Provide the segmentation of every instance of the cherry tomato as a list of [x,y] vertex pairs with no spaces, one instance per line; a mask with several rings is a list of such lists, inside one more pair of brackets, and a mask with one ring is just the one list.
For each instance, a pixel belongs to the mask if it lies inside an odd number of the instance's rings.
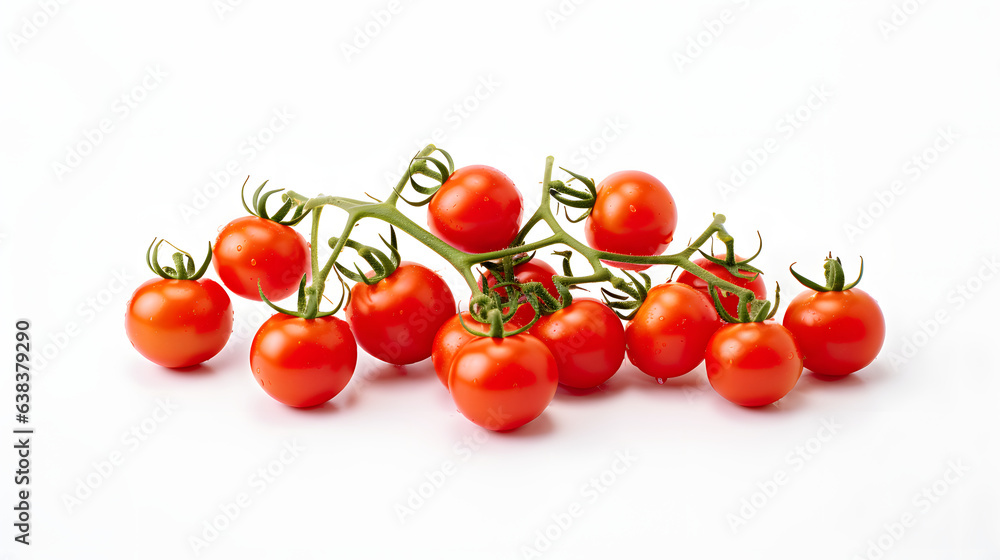
[[[467,312],[462,312],[460,321],[458,313],[448,319],[435,334],[431,356],[433,365],[438,378],[447,389],[448,385],[448,376],[452,362],[456,353],[467,343],[480,337],[470,333],[462,325],[462,321],[470,328],[485,333],[489,333],[489,326],[479,322],[472,318],[471,314]],[[509,322],[505,326],[505,330],[514,330],[518,327]]]
[[[734,276],[721,266],[702,258],[692,262],[714,275],[737,286],[751,289],[756,295],[756,299],[767,299],[767,290],[763,277],[760,273],[752,280]],[[688,271],[684,271],[677,277],[677,282],[689,285],[703,293],[714,308],[714,304],[706,282]],[[739,296],[730,293],[725,295],[719,290],[720,300],[725,310],[735,318],[738,317]],[[719,254],[714,257],[723,260],[726,258],[726,254]],[[737,254],[736,261],[741,260]]]
[[795,385],[801,374],[803,367],[801,355],[790,332],[774,320],[762,322],[729,324],[718,330],[709,341],[705,357],[709,382],[720,395],[733,403],[749,407],[761,406],[773,403],[785,396]]
[[[549,264],[540,259],[535,258],[512,268],[517,281],[521,283],[538,282],[542,284],[546,291],[554,297],[559,297],[556,287],[552,279],[557,273]],[[519,327],[529,324],[535,317],[535,310],[527,301],[523,301],[514,316],[508,324]],[[488,286],[496,286],[497,280],[488,270],[484,275]],[[496,291],[503,297],[507,297],[507,291],[504,287]]]
[[455,356],[449,374],[449,388],[459,411],[475,424],[493,431],[507,431],[522,426],[539,416],[552,400],[558,385],[558,370],[555,358],[543,343],[533,336],[522,334],[499,338],[480,337],[464,345]]
[[475,165],[461,168],[452,173],[432,198],[428,206],[428,226],[433,234],[462,251],[473,253],[484,253],[503,249],[509,246],[519,232],[523,206],[522,197],[512,181],[497,169],[482,165]]
[[357,360],[357,346],[347,322],[332,316],[307,319],[277,313],[261,326],[251,344],[250,363],[255,379],[270,396],[288,406],[300,408],[312,407],[325,403],[341,392],[353,376]]
[[132,344],[145,358],[164,367],[177,368],[192,366],[204,362],[219,353],[226,344],[232,332],[234,317],[232,304],[226,291],[217,283],[210,279],[190,280],[176,280],[157,278],[146,282],[137,289],[127,304],[126,323],[126,333]]
[[251,300],[261,301],[258,290],[258,281],[266,297],[272,301],[279,301],[296,293],[302,276],[310,274],[310,247],[305,238],[292,228],[257,216],[246,216],[232,221],[221,230],[214,245],[214,267],[225,286],[235,294]]
[[805,367],[816,373],[832,376],[844,376],[862,369],[872,362],[879,353],[885,339],[885,321],[879,305],[870,295],[857,287],[842,291],[818,292],[809,289],[797,295],[789,305],[784,316],[783,324],[793,335],[802,352]]
[[443,279],[431,270],[419,264],[404,261],[391,275],[372,285],[357,283],[352,287],[350,300],[345,309],[345,313],[360,346],[377,359],[398,365],[415,363],[431,356],[434,338],[441,326],[456,314],[456,304],[451,291]]
[[572,388],[585,389],[594,388],[610,379],[618,370],[623,362],[625,354],[625,332],[619,317],[604,303],[592,298],[575,298],[570,305],[549,315],[541,316],[528,332],[544,343],[556,359],[560,383]]
[[[585,231],[588,244],[594,249],[629,255],[661,255],[672,240],[677,221],[677,209],[673,198],[665,186],[653,176],[639,171],[621,171],[608,176],[597,187],[597,194],[594,206],[585,223]],[[650,266],[613,262],[608,262],[612,266],[632,270],[644,270]]]
[[625,335],[629,360],[641,371],[655,378],[672,378],[685,374],[697,367],[704,358],[709,339],[721,326],[713,305],[707,301],[703,294],[686,284],[672,282],[653,287],[625,329]]

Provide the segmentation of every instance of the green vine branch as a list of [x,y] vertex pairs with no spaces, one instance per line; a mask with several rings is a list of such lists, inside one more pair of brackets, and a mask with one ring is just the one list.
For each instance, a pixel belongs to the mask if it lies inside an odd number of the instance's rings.
[[[634,276],[626,273],[627,279],[615,275],[602,262],[616,262],[640,265],[675,265],[702,279],[712,288],[737,295],[750,318],[764,315],[771,306],[770,302],[755,299],[753,291],[718,278],[693,262],[690,258],[714,236],[726,245],[728,258],[723,264],[757,273],[755,269],[734,261],[734,239],[725,229],[725,216],[717,213],[707,228],[681,251],[672,255],[644,256],[619,254],[593,249],[572,236],[563,229],[552,209],[550,190],[564,183],[552,179],[554,157],[547,157],[545,165],[540,206],[525,222],[511,247],[486,253],[467,253],[451,246],[410,219],[396,207],[399,200],[415,205],[422,205],[427,201],[409,202],[401,194],[408,184],[419,194],[431,197],[437,188],[418,185],[413,177],[421,175],[442,184],[455,168],[451,156],[431,144],[416,154],[402,177],[384,202],[371,202],[331,196],[306,197],[290,190],[281,195],[287,207],[300,209],[302,217],[312,212],[311,244],[312,284],[302,287],[297,315],[307,318],[329,315],[340,309],[320,313],[319,306],[329,275],[336,269],[343,289],[348,290],[340,272],[348,270],[337,262],[346,246],[364,255],[378,255],[375,250],[349,240],[350,233],[360,220],[371,217],[407,234],[445,259],[460,273],[471,291],[470,305],[478,308],[477,317],[492,325],[489,334],[502,332],[502,324],[513,315],[513,308],[507,314],[502,311],[504,302],[483,292],[488,289],[478,282],[473,271],[475,266],[556,245],[567,246],[585,258],[592,272],[581,276],[559,275],[552,277],[560,296],[556,301],[537,282],[518,286],[507,284],[502,286],[516,298],[525,297],[538,314],[571,304],[570,288],[585,284],[609,282],[613,288],[628,294],[645,293]],[[332,251],[323,267],[319,267],[319,222],[324,206],[335,206],[347,214],[342,234],[328,240]],[[543,221],[552,233],[537,241],[525,242],[529,233]],[[447,164],[431,156],[436,152],[442,153]],[[382,263],[383,273],[388,263]]]

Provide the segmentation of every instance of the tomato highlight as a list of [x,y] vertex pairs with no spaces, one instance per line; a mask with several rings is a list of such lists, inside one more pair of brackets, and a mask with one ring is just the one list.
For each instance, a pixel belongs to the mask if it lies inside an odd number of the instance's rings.
[[348,324],[342,320],[331,316],[313,319],[305,319],[278,313],[272,316],[260,327],[251,344],[250,355],[250,366],[256,380],[268,395],[287,406],[298,408],[314,407],[327,402],[340,393],[352,378],[357,363],[357,345]]
[[559,378],[556,360],[546,346],[535,337],[521,334],[500,338],[478,337],[464,345],[454,357],[449,374],[449,386],[452,397],[459,411],[475,424],[493,431],[507,431],[520,427],[540,416],[555,395]]

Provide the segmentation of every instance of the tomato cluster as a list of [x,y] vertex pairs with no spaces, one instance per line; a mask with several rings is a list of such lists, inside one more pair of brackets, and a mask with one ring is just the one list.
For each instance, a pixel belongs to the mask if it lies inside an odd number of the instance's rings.
[[[378,360],[402,366],[428,360],[464,417],[487,429],[503,431],[523,426],[543,413],[561,385],[578,391],[599,388],[620,370],[626,356],[639,371],[663,381],[690,373],[704,361],[710,385],[725,399],[750,408],[774,403],[793,389],[804,367],[825,376],[844,376],[864,368],[877,356],[885,335],[885,321],[875,300],[852,284],[845,285],[841,263],[831,256],[825,262],[827,285],[818,285],[791,271],[808,289],[793,300],[779,325],[759,270],[737,254],[718,214],[709,229],[681,253],[663,256],[675,233],[678,209],[666,185],[647,173],[629,170],[612,174],[598,184],[574,172],[570,181],[551,180],[552,160],[547,161],[541,209],[524,221],[522,196],[508,176],[490,166],[478,165],[455,169],[449,154],[432,146],[419,153],[388,201],[367,202],[335,197],[304,198],[290,191],[281,195],[283,206],[269,217],[266,200],[281,190],[254,193],[250,214],[223,226],[200,271],[185,252],[174,254],[174,267],[161,267],[157,261],[158,241],[146,255],[151,269],[162,277],[139,286],[129,303],[125,330],[136,349],[150,360],[170,368],[191,367],[216,355],[229,340],[234,314],[226,290],[202,276],[210,260],[223,284],[235,295],[266,303],[278,312],[261,325],[250,346],[250,369],[265,393],[291,407],[312,407],[328,402],[348,386],[357,365],[359,347]],[[452,263],[470,286],[467,311],[460,311],[452,289],[438,273],[419,263],[402,261],[396,245],[395,227],[402,229]],[[343,235],[328,239],[332,255],[320,266],[318,232],[320,210],[333,205],[349,213]],[[387,253],[349,238],[355,222],[371,217],[391,224]],[[572,238],[559,226],[548,199],[584,210],[586,245]],[[654,286],[644,271],[657,264],[674,264],[684,269],[678,278]],[[331,312],[318,309],[331,273],[342,286],[341,302]],[[400,199],[412,205],[428,205],[426,231],[395,208]],[[562,274],[535,254],[538,248],[564,244]],[[726,243],[726,252],[693,260],[688,258],[714,235]],[[609,282],[602,299],[573,296],[571,290],[593,282]],[[582,254],[594,272],[575,276],[569,263],[573,254]],[[337,260],[350,248],[368,263],[368,272]],[[554,234],[537,242],[525,241],[532,226],[545,223]],[[309,242],[294,228],[311,213],[313,222]],[[413,203],[400,195],[408,184],[427,199]],[[274,303],[298,293],[295,311]],[[420,185],[416,176],[430,177],[437,186]],[[334,316],[343,307],[344,319]]]

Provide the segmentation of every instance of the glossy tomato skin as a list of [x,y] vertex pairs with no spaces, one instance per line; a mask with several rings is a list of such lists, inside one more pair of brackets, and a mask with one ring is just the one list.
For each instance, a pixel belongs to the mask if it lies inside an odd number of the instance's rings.
[[[677,222],[677,211],[674,199],[663,183],[651,175],[640,171],[621,171],[608,176],[597,187],[597,195],[594,206],[585,223],[585,231],[588,244],[595,249],[629,255],[661,255],[672,240]],[[632,270],[644,270],[650,266],[624,263],[608,262],[615,267]]]
[[763,406],[776,402],[792,390],[801,375],[803,364],[800,352],[791,333],[776,321],[770,320],[766,322],[729,324],[719,329],[710,339],[705,358],[709,382],[720,395],[733,403],[749,407]]
[[802,353],[805,367],[818,374],[832,376],[844,376],[864,368],[875,360],[885,340],[885,320],[879,305],[870,295],[858,288],[843,291],[817,292],[809,289],[797,295],[789,305],[784,315],[783,324],[793,335]]
[[145,282],[136,290],[127,304],[126,323],[126,332],[133,346],[147,359],[164,367],[179,368],[191,366],[204,362],[219,353],[227,342],[232,332],[234,314],[231,301],[225,290],[217,283],[209,279],[191,280],[173,280],[157,278]]
[[579,389],[590,389],[598,386],[610,379],[619,369],[625,357],[625,331],[618,316],[604,303],[592,298],[574,298],[570,305],[549,315],[543,316],[528,331],[544,343],[556,359],[560,384]]
[[404,365],[418,362],[431,356],[434,337],[443,324],[456,314],[456,304],[451,291],[443,279],[431,270],[419,264],[404,261],[394,272],[384,279],[370,286],[359,282],[351,288],[351,298],[345,309],[346,317],[360,346],[377,359],[397,365]]
[[[438,378],[444,386],[448,388],[448,376],[451,364],[456,354],[465,344],[480,337],[469,333],[462,325],[462,321],[470,328],[485,333],[489,332],[489,326],[474,320],[469,312],[462,312],[460,321],[459,314],[454,315],[443,324],[435,335],[431,357],[434,368]],[[518,328],[508,322],[504,329],[509,331]]]
[[509,246],[519,231],[523,208],[523,200],[515,185],[505,174],[494,168],[482,165],[474,165],[457,169],[433,196],[428,206],[428,225],[431,232],[454,247],[470,253],[485,253],[503,249]]
[[330,400],[344,389],[353,375],[357,360],[357,345],[346,321],[330,316],[313,319],[305,319],[279,313],[274,315],[261,326],[251,344],[250,363],[255,379],[272,398],[288,406],[302,408],[317,406]]
[[[519,283],[539,282],[549,294],[558,299],[558,291],[552,279],[557,274],[554,268],[543,260],[535,258],[514,267],[513,271]],[[534,308],[528,302],[522,302],[508,324],[518,327],[525,326],[535,318]],[[484,273],[488,286],[495,286],[498,280],[488,271]],[[498,291],[503,297],[507,297],[507,290],[501,287]]]
[[539,416],[554,397],[558,384],[558,371],[555,358],[545,345],[533,336],[522,334],[501,338],[478,338],[464,345],[455,356],[449,374],[449,387],[454,401],[460,412],[475,424],[493,431],[507,431],[520,427]]
[[625,334],[629,360],[643,373],[660,379],[677,377],[693,370],[704,358],[708,342],[712,336],[721,326],[715,309],[706,299],[703,294],[686,284],[671,282],[653,287],[626,328]]
[[310,247],[305,238],[292,228],[257,216],[246,216],[232,221],[221,230],[213,248],[213,264],[218,275],[227,288],[235,294],[251,300],[261,301],[258,290],[258,280],[266,297],[272,301],[279,301],[296,293],[303,275],[310,275]]
[[[757,299],[767,299],[767,290],[762,274],[758,274],[754,280],[737,277],[731,274],[723,267],[702,258],[692,262],[714,275],[741,287],[751,289],[756,295]],[[708,289],[708,285],[704,280],[684,270],[677,278],[678,283],[688,284],[703,294],[713,306],[712,297]],[[734,317],[738,318],[739,297],[734,294],[722,295],[720,291],[720,299],[724,309]],[[715,255],[715,258],[725,260],[726,254]],[[742,260],[737,254],[736,261]]]

